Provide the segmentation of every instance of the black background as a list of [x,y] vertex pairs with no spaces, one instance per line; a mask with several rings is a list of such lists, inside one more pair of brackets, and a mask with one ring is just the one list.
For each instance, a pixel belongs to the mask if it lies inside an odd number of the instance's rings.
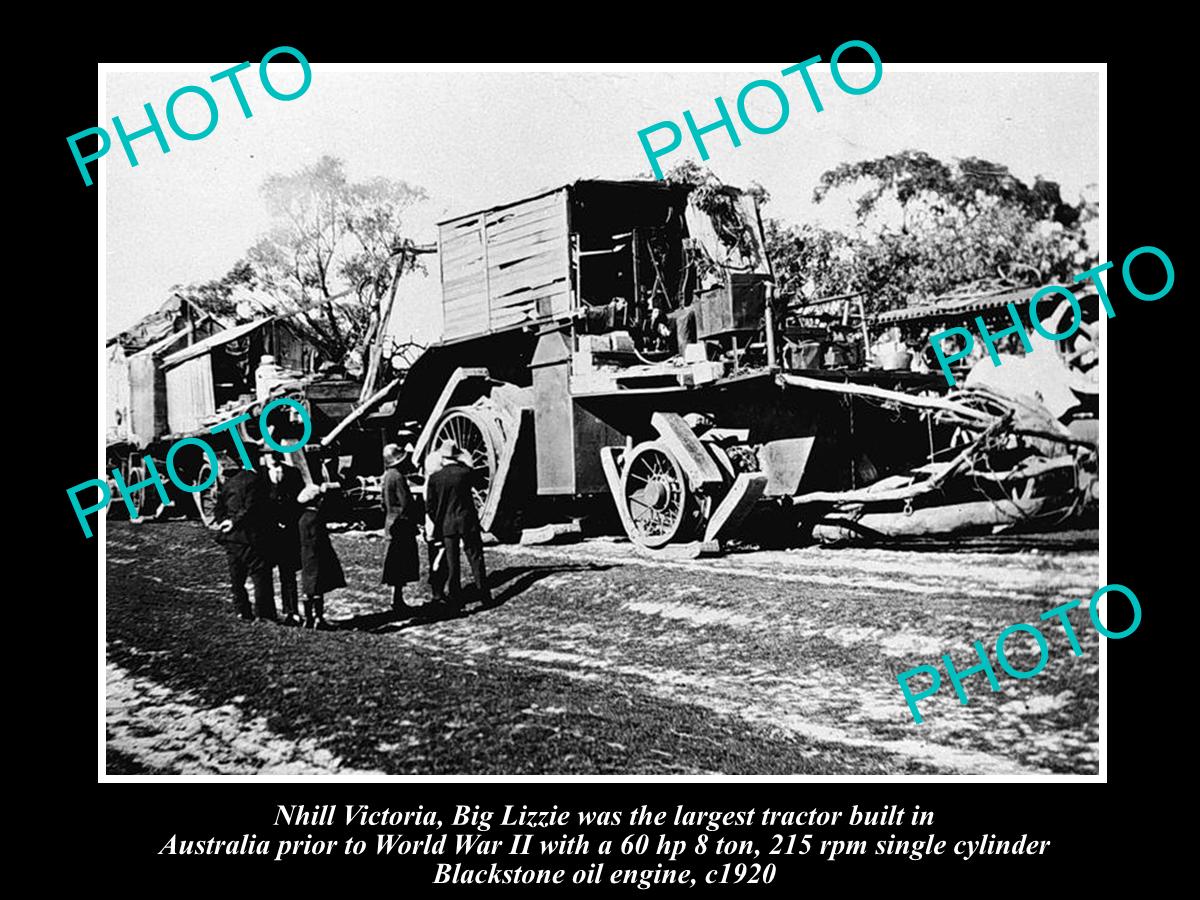
[[[427,11],[322,10],[316,27],[298,27],[294,9],[271,25],[251,26],[242,14],[224,13],[148,34],[121,28],[78,28],[73,36],[55,38],[55,55],[26,63],[39,86],[35,124],[21,120],[22,163],[14,172],[22,224],[29,228],[14,276],[36,297],[51,294],[60,320],[50,324],[53,340],[32,362],[50,391],[76,398],[70,428],[51,429],[38,463],[45,475],[34,496],[42,523],[38,541],[51,589],[30,599],[35,613],[23,625],[38,648],[50,636],[52,664],[39,666],[65,677],[65,689],[32,686],[43,678],[23,680],[38,769],[50,774],[34,816],[47,815],[44,842],[71,834],[102,855],[132,888],[172,885],[184,872],[215,883],[317,887],[328,877],[349,890],[375,890],[374,875],[387,875],[386,890],[427,889],[436,861],[427,857],[300,857],[278,864],[262,858],[156,856],[169,837],[344,837],[338,829],[272,828],[279,804],[365,803],[374,808],[440,807],[447,824],[453,805],[630,809],[643,803],[659,808],[880,809],[891,804],[935,811],[934,833],[951,841],[988,834],[1053,840],[1044,856],[923,859],[869,856],[827,863],[810,856],[759,857],[779,866],[774,885],[725,891],[801,890],[821,883],[850,884],[872,872],[902,891],[933,878],[963,890],[1040,890],[1054,884],[1082,886],[1119,864],[1109,851],[1164,861],[1173,854],[1173,822],[1192,774],[1190,684],[1177,661],[1192,655],[1183,543],[1195,532],[1185,515],[1195,495],[1191,366],[1194,316],[1185,320],[1192,226],[1180,213],[1194,203],[1191,83],[1169,21],[1084,26],[1082,9],[1062,14],[959,6],[950,11],[906,8],[903,23],[885,26],[860,7],[832,26],[814,27],[799,8],[722,10],[711,20],[698,9],[579,7],[548,25],[511,9],[514,23],[470,24]],[[96,604],[96,543],[83,540],[64,488],[96,476],[91,420],[96,394],[96,190],[83,185],[64,138],[96,123],[96,62],[257,60],[273,46],[295,45],[313,62],[570,60],[803,59],[851,39],[868,40],[889,62],[1108,62],[1107,257],[1116,264],[1104,277],[1116,311],[1107,331],[1107,581],[1128,585],[1140,598],[1145,616],[1134,636],[1108,643],[1106,783],[1052,784],[1034,778],[1010,782],[907,783],[812,781],[796,783],[627,782],[483,783],[276,784],[235,782],[201,786],[178,779],[88,785],[103,763],[96,650],[104,635]],[[1118,271],[1127,252],[1148,243],[1163,249],[1175,263],[1175,289],[1158,303],[1143,303],[1127,294]],[[668,828],[605,828],[610,839]],[[34,308],[34,328],[45,328],[50,308]],[[929,828],[896,829],[897,837],[923,837]],[[759,829],[759,846],[769,845],[769,833],[802,829]],[[628,865],[653,868],[657,858],[646,855]],[[716,864],[710,855],[692,864],[702,872]],[[718,836],[750,836],[744,829],[721,829]],[[20,412],[34,417],[39,404],[22,402]],[[701,22],[690,34],[679,29],[683,20]],[[616,852],[605,861],[610,870],[624,861]],[[561,862],[568,869],[587,861],[576,857]],[[56,852],[72,856],[71,837]],[[872,840],[891,831],[855,834]]]

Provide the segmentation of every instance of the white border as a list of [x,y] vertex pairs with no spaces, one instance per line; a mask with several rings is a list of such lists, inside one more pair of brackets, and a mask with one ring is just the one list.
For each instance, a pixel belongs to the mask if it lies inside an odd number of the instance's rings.
[[[105,514],[97,516],[99,609],[98,762],[100,782],[303,783],[394,783],[398,782],[461,783],[719,783],[872,782],[895,783],[1106,783],[1108,770],[1107,713],[1107,640],[1100,639],[1099,746],[1100,758],[1098,775],[1049,774],[1009,775],[706,775],[653,776],[645,775],[339,775],[317,776],[246,775],[106,775],[105,770],[106,555]],[[779,66],[760,63],[564,63],[494,64],[472,63],[409,64],[397,63],[313,63],[313,69],[325,72],[435,72],[666,72],[779,71]],[[1107,63],[889,63],[884,59],[885,72],[1022,72],[1045,73],[1094,72],[1099,74],[1099,147],[1100,261],[1107,261]],[[99,331],[98,336],[98,472],[105,466],[106,386],[105,330],[107,306],[106,281],[106,156],[97,162]],[[1100,585],[1107,584],[1107,414],[1108,354],[1102,352],[1100,374]],[[147,63],[98,63],[97,123],[107,122],[105,96],[109,72],[202,72],[207,76],[237,63],[224,62],[207,64]],[[839,63],[839,70],[873,72],[870,63]],[[1106,317],[1100,317],[1101,341],[1106,342]]]

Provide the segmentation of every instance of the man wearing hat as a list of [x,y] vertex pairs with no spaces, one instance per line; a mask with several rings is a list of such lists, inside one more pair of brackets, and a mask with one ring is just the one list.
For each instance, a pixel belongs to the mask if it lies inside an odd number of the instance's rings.
[[381,582],[393,586],[392,607],[395,612],[412,609],[403,601],[403,584],[419,579],[419,565],[416,538],[418,523],[417,511],[405,477],[400,468],[407,456],[398,444],[391,443],[383,448],[383,461],[385,469],[382,480],[382,503],[385,515],[385,535],[388,540]]
[[465,555],[470,566],[476,587],[483,602],[488,603],[491,599],[487,584],[481,537],[481,528],[472,491],[476,478],[470,457],[465,454],[452,439],[447,439],[437,450],[443,462],[442,467],[431,475],[426,485],[426,500],[435,538],[444,541],[446,558],[449,601],[453,606],[465,606],[462,596],[460,555]]
[[273,590],[270,546],[276,523],[267,482],[254,470],[243,469],[239,461],[229,454],[223,454],[219,459],[219,489],[213,512],[217,541],[224,545],[231,577],[234,607],[239,618],[248,621],[254,619],[245,585],[247,578],[252,581],[255,600],[255,612],[260,620],[277,621]]

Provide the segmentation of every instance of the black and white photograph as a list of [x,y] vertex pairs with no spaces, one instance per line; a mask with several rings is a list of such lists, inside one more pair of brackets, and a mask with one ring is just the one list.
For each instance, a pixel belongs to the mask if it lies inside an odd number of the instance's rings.
[[[382,779],[404,776],[1032,778],[1103,779],[1104,645],[1123,635],[1096,617],[1103,567],[1106,329],[1114,327],[1107,285],[1154,294],[1165,265],[1145,246],[1133,267],[1106,253],[1104,65],[896,65],[855,41],[831,67],[832,45],[812,64],[358,65],[280,55],[227,76],[229,65],[107,63],[100,68],[100,134],[71,146],[100,207],[103,476],[69,495],[80,530],[99,547],[103,681],[102,776]],[[1124,616],[1132,592],[1112,584],[1103,601]]]

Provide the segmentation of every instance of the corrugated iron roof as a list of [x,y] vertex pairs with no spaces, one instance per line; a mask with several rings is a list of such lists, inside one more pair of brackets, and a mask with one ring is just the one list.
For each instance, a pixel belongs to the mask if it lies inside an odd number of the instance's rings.
[[147,356],[160,355],[168,347],[174,343],[184,338],[192,332],[193,328],[190,325],[180,331],[174,332],[161,340],[135,353],[130,356]]
[[[892,310],[872,316],[872,321],[877,324],[888,324],[925,319],[942,319],[955,318],[1005,307],[1010,302],[1020,305],[1027,304],[1032,296],[1036,292],[1036,288],[1024,288],[982,297],[973,297],[930,303],[898,310]],[[1089,286],[1079,287],[1064,286],[1078,297],[1094,294],[1094,289]]]
[[139,352],[173,333],[178,318],[186,313],[185,307],[193,307],[197,324],[209,318],[221,328],[229,328],[235,320],[224,314],[211,311],[193,297],[185,297],[178,293],[174,293],[152,312],[144,316],[121,332],[107,338],[106,345],[119,341],[126,350]]

